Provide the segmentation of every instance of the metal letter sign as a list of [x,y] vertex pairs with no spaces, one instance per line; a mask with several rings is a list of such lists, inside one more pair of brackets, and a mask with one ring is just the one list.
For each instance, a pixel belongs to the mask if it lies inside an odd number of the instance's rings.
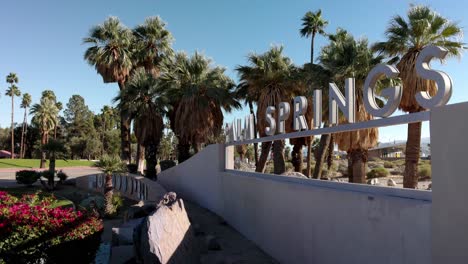
[[294,107],[294,113],[293,128],[295,131],[302,130],[307,130],[308,128],[307,122],[305,116],[305,114],[307,110],[308,105],[307,98],[303,96],[299,96],[294,98],[294,104],[293,109]]
[[435,96],[431,97],[427,91],[422,91],[416,94],[416,100],[422,108],[431,109],[437,107],[442,106],[447,104],[452,94],[452,81],[450,77],[445,72],[434,70],[430,68],[429,64],[432,58],[444,59],[448,53],[448,50],[437,46],[428,46],[422,50],[417,58],[416,63],[416,71],[419,76],[425,79],[432,80],[436,82],[438,90]]
[[[429,109],[446,105],[451,97],[453,84],[449,75],[444,72],[431,69],[429,64],[433,58],[444,59],[448,53],[447,49],[436,46],[428,46],[421,51],[416,60],[416,74],[423,79],[435,81],[437,88],[437,92],[432,98],[426,90],[416,93],[415,98],[421,107]],[[402,99],[404,86],[385,87],[380,94],[386,101],[381,108],[376,101],[377,97],[375,87],[379,79],[383,77],[392,78],[397,78],[400,73],[396,67],[379,63],[368,74],[363,87],[363,102],[365,110],[372,116],[385,118],[391,116],[397,109]],[[329,83],[328,101],[329,105],[329,122],[331,126],[339,124],[339,110],[350,124],[356,122],[356,109],[355,78],[346,78],[345,83],[345,97],[335,83]],[[309,130],[309,127],[320,128],[322,121],[322,89],[314,89],[313,94],[313,106],[309,106],[306,96],[295,96],[293,103],[293,117],[292,128],[295,132],[294,137],[298,137],[298,132],[302,135],[306,134],[304,130]],[[275,141],[279,134],[286,133],[286,122],[290,115],[290,102],[281,102],[276,106],[266,107],[265,118],[267,125],[265,132],[267,136],[275,136]],[[242,130],[240,120],[226,126],[229,141],[250,140],[254,138],[253,123],[253,117],[247,117],[245,121],[244,131]],[[308,125],[305,115],[308,107],[313,107],[313,123]]]
[[345,89],[346,99],[342,94],[334,83],[329,83],[329,120],[331,125],[335,125],[338,124],[338,109],[342,111],[349,123],[355,123],[355,85],[354,78],[347,78],[345,81]]
[[402,96],[402,88],[399,86],[386,88],[381,91],[381,96],[385,97],[388,100],[384,107],[380,108],[377,103],[375,99],[376,98],[375,91],[375,86],[378,80],[383,76],[390,78],[394,78],[398,76],[399,72],[395,67],[388,65],[383,64],[379,64],[371,70],[366,79],[363,89],[363,101],[366,111],[370,114],[377,117],[387,117],[391,115],[397,108],[400,103]]

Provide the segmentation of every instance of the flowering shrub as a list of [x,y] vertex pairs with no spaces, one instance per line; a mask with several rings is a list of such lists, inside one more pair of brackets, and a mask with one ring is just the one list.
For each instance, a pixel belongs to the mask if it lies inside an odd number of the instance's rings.
[[[24,195],[20,198],[15,197],[10,195],[6,192],[0,191],[0,255],[2,259],[8,263],[25,263],[40,259],[49,259],[48,250],[63,243],[82,240],[95,234],[100,234],[103,228],[102,223],[99,219],[88,216],[79,211],[75,211],[70,208],[53,207],[54,197],[40,197],[37,193]],[[77,250],[75,247],[69,250]]]

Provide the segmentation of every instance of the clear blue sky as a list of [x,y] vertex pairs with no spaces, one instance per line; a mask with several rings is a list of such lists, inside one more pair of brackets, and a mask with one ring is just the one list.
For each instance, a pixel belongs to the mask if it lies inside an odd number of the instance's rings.
[[[82,59],[86,46],[81,44],[83,38],[88,34],[90,27],[102,22],[110,15],[119,17],[126,26],[132,27],[143,22],[145,17],[160,15],[168,24],[168,28],[175,37],[174,49],[191,53],[196,50],[202,51],[218,64],[227,68],[227,72],[232,78],[237,79],[234,69],[237,65],[246,63],[246,55],[250,52],[263,52],[275,43],[285,45],[285,52],[296,64],[300,65],[309,60],[310,39],[304,39],[299,36],[300,19],[306,11],[321,8],[324,16],[329,22],[326,32],[334,32],[337,27],[343,27],[357,37],[367,36],[371,42],[382,40],[384,31],[390,18],[396,14],[405,14],[410,4],[427,4],[443,15],[459,23],[465,29],[468,22],[467,16],[468,3],[464,1],[397,1],[393,0],[329,1],[288,1],[268,0],[258,1],[246,0],[226,1],[214,0],[182,1],[140,0],[136,1],[122,0],[82,0],[78,1],[48,0],[37,1],[11,0],[3,2],[0,11],[0,34],[2,38],[0,45],[0,123],[2,127],[9,126],[10,118],[10,98],[3,95],[7,86],[4,78],[10,71],[19,74],[21,91],[32,94],[33,102],[37,102],[43,89],[54,89],[59,100],[66,104],[71,95],[78,94],[84,97],[91,110],[97,112],[117,94],[118,89],[116,84],[103,84],[101,77]],[[468,59],[462,58],[461,60],[451,59],[444,66],[433,65],[450,74],[454,82],[454,91],[450,104],[468,100],[468,78],[466,73],[468,68]],[[394,127],[381,130],[381,142],[406,138],[406,128]],[[21,122],[23,116],[18,107],[21,99],[17,99],[15,122]],[[326,38],[318,37],[316,41],[316,50],[326,44]],[[226,122],[235,117],[243,117],[244,113],[237,112],[225,117]],[[425,125],[422,136],[428,136],[429,132]]]

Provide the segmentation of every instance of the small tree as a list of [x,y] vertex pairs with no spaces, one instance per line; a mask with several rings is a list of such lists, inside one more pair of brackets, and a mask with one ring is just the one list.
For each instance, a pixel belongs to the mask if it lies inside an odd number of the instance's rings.
[[48,185],[47,189],[51,190],[54,189],[54,185],[55,167],[57,154],[64,153],[66,152],[66,148],[65,148],[63,143],[55,139],[50,139],[48,143],[44,144],[42,148],[43,152],[47,153],[49,158],[49,169],[47,175],[48,181]]
[[104,189],[105,203],[105,215],[107,216],[111,215],[115,212],[114,207],[112,202],[113,194],[112,175],[117,172],[121,172],[125,171],[126,167],[125,163],[122,162],[118,155],[113,156],[105,155],[96,163],[96,167],[100,168],[105,174],[105,185]]

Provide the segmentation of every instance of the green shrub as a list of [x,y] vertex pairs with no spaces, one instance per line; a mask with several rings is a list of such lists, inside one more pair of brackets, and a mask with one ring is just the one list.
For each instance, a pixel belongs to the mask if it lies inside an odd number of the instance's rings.
[[25,185],[30,186],[36,182],[40,177],[42,175],[38,172],[33,170],[23,170],[16,172],[16,180],[18,184],[23,184]]
[[288,171],[294,171],[294,167],[292,163],[290,162],[285,162],[285,169],[286,173]]
[[176,162],[173,160],[161,160],[160,163],[161,171],[163,171],[175,166],[176,166]]
[[120,194],[120,193],[116,192],[118,193],[114,193],[112,199],[112,203],[115,210],[117,211],[123,206],[124,202],[124,200]]
[[431,178],[432,171],[431,170],[431,166],[427,164],[425,165],[423,165],[419,166],[418,171],[419,178],[423,179],[430,178]]
[[388,176],[389,172],[385,168],[381,167],[378,167],[373,169],[367,173],[367,177],[370,179],[375,178],[379,178]]
[[57,177],[61,180],[59,181],[64,182],[68,177],[68,175],[61,170],[57,172]]
[[394,168],[395,165],[391,162],[389,161],[385,161],[383,165],[385,169],[386,168]]

